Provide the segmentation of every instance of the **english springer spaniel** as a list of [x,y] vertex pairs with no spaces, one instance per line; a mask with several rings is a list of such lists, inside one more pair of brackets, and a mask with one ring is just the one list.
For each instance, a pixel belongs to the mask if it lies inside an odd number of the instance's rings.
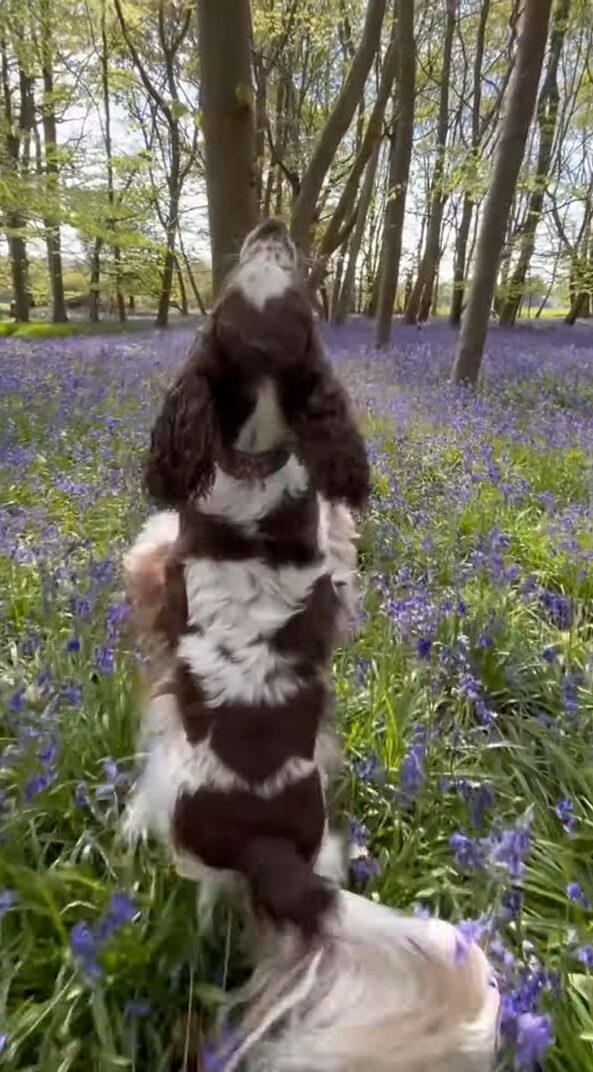
[[345,392],[321,349],[307,296],[299,281],[295,250],[282,223],[268,219],[249,236],[203,336],[165,400],[154,427],[146,472],[147,493],[165,512],[152,521],[132,552],[127,566],[136,586],[150,588],[159,559],[158,549],[175,540],[170,552],[159,555],[165,579],[153,632],[165,640],[157,660],[161,680],[154,682],[143,725],[145,764],[129,807],[126,826],[132,837],[152,830],[170,844],[179,872],[200,879],[240,876],[255,908],[270,920],[295,923],[302,933],[317,933],[337,890],[321,875],[320,850],[327,831],[323,783],[325,758],[319,763],[319,743],[330,705],[329,669],[351,583],[353,544],[349,509],[363,506],[369,490],[369,470],[363,438],[353,418]]

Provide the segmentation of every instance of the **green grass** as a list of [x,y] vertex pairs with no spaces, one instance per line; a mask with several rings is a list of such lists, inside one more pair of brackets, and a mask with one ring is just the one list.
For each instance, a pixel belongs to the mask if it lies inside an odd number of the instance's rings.
[[124,323],[105,321],[94,323],[86,321],[72,321],[62,324],[39,322],[24,323],[8,322],[0,322],[0,338],[12,336],[25,339],[38,340],[68,337],[118,334],[136,331],[146,330],[152,326],[152,321],[142,319],[140,320],[129,320]]

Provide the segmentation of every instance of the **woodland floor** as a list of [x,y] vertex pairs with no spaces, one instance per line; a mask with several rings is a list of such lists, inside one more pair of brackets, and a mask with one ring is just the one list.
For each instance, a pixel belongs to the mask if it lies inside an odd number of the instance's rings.
[[[352,884],[392,905],[465,921],[460,933],[481,936],[498,970],[504,993],[502,1031],[510,1046],[501,1068],[593,1071],[593,368],[593,330],[584,326],[491,330],[482,392],[474,399],[447,383],[457,336],[443,326],[395,330],[392,349],[378,356],[369,349],[370,327],[360,321],[347,328],[325,330],[327,344],[367,423],[376,477],[372,506],[362,525],[361,558],[367,605],[356,641],[335,660],[337,710],[347,744],[348,764],[341,795],[354,818],[352,837],[367,850],[353,868]],[[202,938],[195,929],[195,891],[172,875],[152,845],[131,856],[116,839],[117,821],[132,779],[136,704],[120,577],[120,557],[146,515],[137,474],[153,411],[192,337],[188,331],[175,332],[47,340],[3,339],[0,350],[0,1067],[38,1072],[105,1072],[117,1069],[170,1072],[193,1045],[197,1022],[219,1003],[222,986],[242,967],[224,957],[225,913],[219,937]]]

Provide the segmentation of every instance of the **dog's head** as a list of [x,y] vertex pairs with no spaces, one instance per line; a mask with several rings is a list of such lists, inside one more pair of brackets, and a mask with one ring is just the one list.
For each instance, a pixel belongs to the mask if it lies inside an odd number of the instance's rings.
[[296,251],[282,222],[270,219],[260,224],[245,240],[237,266],[228,279],[202,339],[196,343],[179,378],[168,393],[154,428],[146,472],[146,485],[149,496],[161,506],[179,508],[207,493],[213,481],[216,463],[225,452],[238,451],[255,456],[282,448],[293,450],[308,469],[313,486],[330,501],[342,500],[354,508],[362,506],[368,494],[369,473],[364,443],[351,412],[347,396],[324,355],[315,330],[310,302],[299,277]]

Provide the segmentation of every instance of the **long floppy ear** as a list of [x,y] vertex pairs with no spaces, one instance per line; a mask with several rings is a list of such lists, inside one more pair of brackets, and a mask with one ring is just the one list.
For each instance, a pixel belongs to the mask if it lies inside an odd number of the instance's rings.
[[180,509],[192,498],[202,496],[209,490],[214,478],[214,457],[218,431],[214,403],[206,367],[210,356],[208,351],[213,341],[206,339],[201,350],[192,357],[167,395],[152,431],[150,448],[145,469],[144,483],[148,497],[161,507]]
[[289,423],[296,438],[296,452],[308,470],[314,487],[329,501],[342,501],[355,509],[363,507],[369,495],[370,485],[369,465],[363,437],[358,427],[346,393],[330,365],[321,353],[317,341],[312,340],[312,365],[299,384],[293,383],[290,390],[292,398],[288,398]]

